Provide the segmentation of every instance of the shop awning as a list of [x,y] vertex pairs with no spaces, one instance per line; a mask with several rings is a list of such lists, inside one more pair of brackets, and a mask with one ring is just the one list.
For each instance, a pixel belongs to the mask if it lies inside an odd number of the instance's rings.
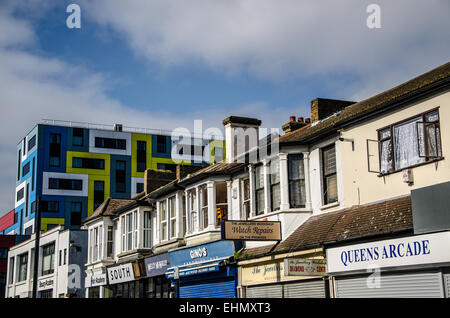
[[[178,267],[179,277],[184,277],[193,275],[204,274],[219,271],[220,263],[229,258],[222,258],[220,259],[216,259],[213,261],[185,265]],[[170,279],[174,279],[175,269],[177,267],[169,267],[165,274],[166,278]]]

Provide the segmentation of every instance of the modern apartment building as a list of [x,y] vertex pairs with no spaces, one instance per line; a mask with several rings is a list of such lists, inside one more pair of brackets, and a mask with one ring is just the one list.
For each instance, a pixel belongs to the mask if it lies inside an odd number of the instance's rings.
[[143,191],[144,181],[144,173],[147,169],[162,170],[174,170],[176,163],[184,165],[208,165],[210,161],[222,160],[224,140],[205,139],[201,136],[173,138],[171,132],[167,131],[124,127],[118,124],[112,125],[102,125],[49,120],[43,120],[21,139],[17,146],[17,162],[14,224],[5,230],[3,234],[30,234],[34,232],[37,198],[41,196],[41,230],[47,230],[60,225],[72,229],[79,228],[82,220],[89,216],[107,197],[122,198],[130,198]]

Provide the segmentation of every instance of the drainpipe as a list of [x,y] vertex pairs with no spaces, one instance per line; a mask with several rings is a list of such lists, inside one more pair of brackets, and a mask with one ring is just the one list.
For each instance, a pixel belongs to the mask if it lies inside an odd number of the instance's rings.
[[39,256],[40,234],[41,227],[40,208],[41,197],[39,196],[38,195],[37,200],[35,218],[35,233],[36,237],[35,238],[34,259],[33,277],[33,281],[32,298],[37,298],[37,288]]

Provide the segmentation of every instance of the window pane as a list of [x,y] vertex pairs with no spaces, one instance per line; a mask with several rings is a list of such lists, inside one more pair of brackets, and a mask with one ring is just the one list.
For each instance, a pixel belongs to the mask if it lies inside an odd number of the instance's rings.
[[381,142],[381,163],[380,161],[381,167],[381,173],[385,173],[391,171],[393,166],[393,161],[392,150],[391,139]]
[[289,155],[288,157],[289,177],[290,180],[304,179],[304,171],[303,156],[301,155]]
[[264,191],[262,190],[258,190],[260,191],[256,191],[256,198],[257,214],[260,214],[264,212],[265,205],[264,198]]
[[336,172],[336,165],[335,148],[333,147],[329,149],[323,151],[324,165],[324,171],[325,175],[331,174]]
[[271,184],[275,184],[280,182],[280,176],[279,161],[277,160],[272,160],[270,164],[270,180]]
[[425,158],[419,157],[419,140],[417,132],[418,128],[422,125],[416,125],[417,122],[421,121],[421,116],[408,122],[397,125],[393,127],[394,135],[394,139],[395,159],[396,169],[399,169],[421,163],[425,161]]
[[327,194],[326,192],[327,202],[325,203],[331,203],[337,201],[338,197],[337,192],[337,179],[336,175],[333,175],[326,178],[327,186]]
[[292,207],[303,207],[305,206],[306,198],[304,180],[298,180],[296,181],[291,181],[289,185],[290,205]]
[[279,183],[273,186],[272,187],[272,199],[271,197],[272,203],[272,210],[276,210],[280,208],[281,197],[280,194],[280,185]]
[[264,179],[263,166],[261,165],[256,167],[255,168],[255,185],[256,189],[259,189],[264,188]]

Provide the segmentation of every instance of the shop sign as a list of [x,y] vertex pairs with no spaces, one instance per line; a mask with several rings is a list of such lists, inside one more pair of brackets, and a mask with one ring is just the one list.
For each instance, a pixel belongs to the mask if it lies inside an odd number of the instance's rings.
[[88,275],[85,280],[85,286],[88,287],[93,287],[102,286],[107,284],[107,276],[105,272],[104,274],[92,275]]
[[235,247],[234,242],[228,241],[218,241],[210,243],[201,245],[194,247],[177,250],[170,252],[170,262],[171,266],[183,266],[192,264],[197,263],[201,263],[229,257],[234,255]]
[[244,240],[267,241],[281,241],[281,222],[277,221],[236,221],[228,220],[222,222],[221,225],[222,239],[227,240]]
[[130,263],[126,263],[128,264],[123,264],[118,266],[112,267],[107,268],[107,269],[109,284],[113,284],[131,281],[135,280],[132,264]]
[[188,276],[209,273],[214,272],[219,270],[219,269],[218,265],[209,265],[211,266],[206,266],[196,267],[185,269],[180,269],[176,266],[173,271],[167,273],[166,276],[169,279],[177,279]]
[[279,260],[279,261],[268,263],[256,265],[257,266],[242,267],[242,285],[251,285],[258,284],[279,282],[293,280],[299,277],[287,276],[284,275],[284,264],[283,260]]
[[396,239],[379,241],[335,248],[326,249],[326,257],[328,261],[327,270],[330,273],[360,270],[366,270],[376,268],[397,267],[402,266],[431,264],[450,263],[450,250],[447,245],[450,240],[450,232],[438,233],[414,236]]
[[322,259],[310,259],[294,258],[284,259],[284,268],[285,276],[322,276],[326,275],[326,260]]
[[170,262],[169,253],[159,255],[155,256],[144,259],[147,277],[152,277],[156,276],[163,275],[170,266]]
[[54,279],[53,278],[50,278],[46,279],[38,280],[38,285],[37,287],[38,291],[44,290],[48,289],[53,288],[54,283]]

